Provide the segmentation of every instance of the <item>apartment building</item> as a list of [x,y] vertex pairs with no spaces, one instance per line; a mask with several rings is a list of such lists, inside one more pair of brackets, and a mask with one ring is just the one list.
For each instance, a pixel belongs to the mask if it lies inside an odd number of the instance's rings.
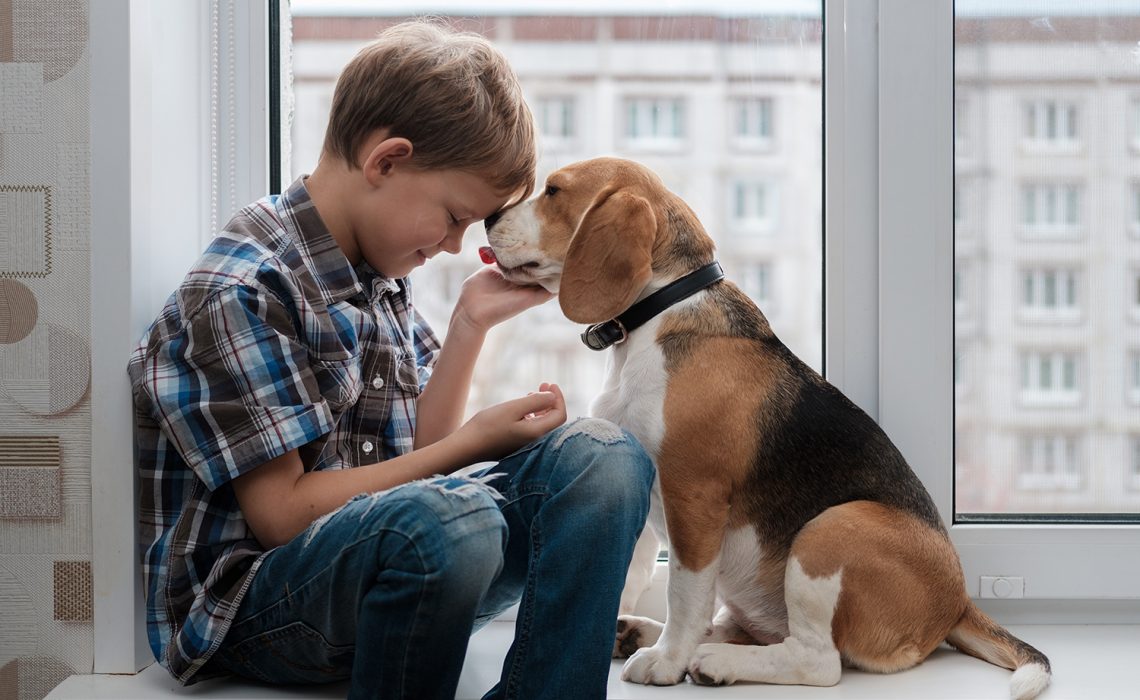
[[1140,185],[1140,12],[1118,17],[960,17],[956,24],[955,349],[957,512],[1012,513],[1135,513],[1140,507]]

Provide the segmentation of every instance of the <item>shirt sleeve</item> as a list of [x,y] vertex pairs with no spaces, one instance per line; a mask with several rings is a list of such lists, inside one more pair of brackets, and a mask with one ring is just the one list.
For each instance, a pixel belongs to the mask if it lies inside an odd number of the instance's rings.
[[413,306],[412,311],[412,336],[417,365],[419,386],[422,391],[430,378],[437,360],[441,345],[437,337],[425,318]]
[[199,478],[212,490],[278,456],[318,438],[333,428],[332,412],[323,397],[309,363],[307,348],[297,340],[294,323],[284,305],[270,291],[246,286],[236,286],[220,291],[182,323],[180,331],[165,339],[152,341],[146,355],[140,386],[150,398],[155,420]]

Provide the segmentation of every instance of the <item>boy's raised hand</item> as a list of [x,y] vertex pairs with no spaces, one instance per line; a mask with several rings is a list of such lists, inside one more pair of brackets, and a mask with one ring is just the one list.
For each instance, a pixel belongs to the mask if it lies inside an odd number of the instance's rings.
[[472,462],[497,460],[536,440],[564,423],[567,417],[564,396],[556,384],[543,383],[537,392],[524,397],[497,404],[478,412],[457,431],[456,436],[463,440],[472,454]]
[[554,295],[540,286],[521,286],[506,280],[498,270],[492,267],[482,267],[463,282],[453,316],[464,321],[477,330],[485,331],[497,324],[507,320],[527,309],[550,300]]

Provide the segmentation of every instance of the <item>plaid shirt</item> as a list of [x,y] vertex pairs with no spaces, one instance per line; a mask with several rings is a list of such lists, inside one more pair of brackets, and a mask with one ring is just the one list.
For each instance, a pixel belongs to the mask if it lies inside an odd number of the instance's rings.
[[265,198],[239,212],[209,246],[145,334],[128,365],[134,395],[137,457],[141,491],[140,518],[149,641],[156,658],[182,683],[189,684],[215,675],[203,666],[220,643],[264,554],[244,519],[231,486],[231,480],[296,447],[307,471],[349,468],[394,457],[412,450],[416,399],[428,379],[440,347],[434,334],[412,305],[408,281],[383,278],[364,262],[352,269],[320,219],[300,179],[282,195]]

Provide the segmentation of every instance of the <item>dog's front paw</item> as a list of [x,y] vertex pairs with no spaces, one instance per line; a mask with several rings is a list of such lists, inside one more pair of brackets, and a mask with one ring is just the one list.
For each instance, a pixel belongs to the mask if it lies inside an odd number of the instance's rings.
[[660,637],[663,630],[663,624],[649,618],[629,615],[622,615],[618,617],[615,644],[613,650],[613,658],[627,658],[633,655],[637,650],[654,645]]
[[674,685],[683,681],[686,671],[685,659],[672,656],[657,646],[637,650],[635,654],[627,660],[622,671],[622,680],[647,685]]
[[731,657],[734,645],[715,643],[708,643],[699,645],[688,667],[688,672],[694,683],[707,686],[732,684],[738,679]]

